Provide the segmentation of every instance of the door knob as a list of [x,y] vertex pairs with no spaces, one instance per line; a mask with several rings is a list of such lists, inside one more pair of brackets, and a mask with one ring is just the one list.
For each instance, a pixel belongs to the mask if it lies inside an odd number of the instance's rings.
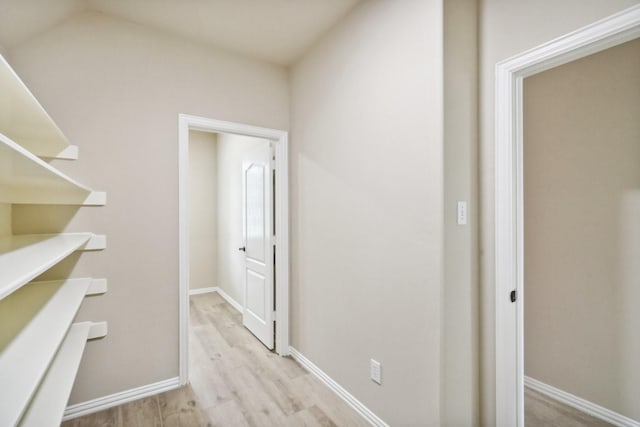
[[246,247],[244,246],[242,247],[241,247],[237,250],[241,251],[246,252]]

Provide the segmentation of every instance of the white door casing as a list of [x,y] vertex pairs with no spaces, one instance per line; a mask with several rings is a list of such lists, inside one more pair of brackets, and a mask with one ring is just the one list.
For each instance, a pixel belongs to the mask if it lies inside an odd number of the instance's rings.
[[[495,276],[496,427],[524,427],[524,340],[523,307],[524,290],[523,275],[524,268],[523,239],[524,214],[523,207],[523,84],[524,78],[640,37],[640,4],[627,9],[602,20],[496,64],[495,129]],[[518,294],[515,303],[510,301],[510,293],[515,290]]]
[[242,274],[243,294],[243,324],[248,329],[270,349],[274,348],[274,280],[274,259],[272,238],[273,234],[273,220],[272,215],[273,209],[272,188],[271,151],[269,145],[264,146],[252,151],[248,157],[243,163],[242,171],[243,177],[243,192],[242,201],[244,246],[240,249],[244,251],[244,258]]
[[278,252],[275,270],[275,283],[277,290],[275,296],[275,315],[276,325],[275,350],[278,355],[285,356],[290,354],[289,336],[289,214],[288,191],[289,187],[288,156],[288,135],[286,131],[261,127],[245,124],[225,121],[185,114],[178,114],[178,149],[179,183],[178,205],[179,215],[179,342],[179,385],[186,385],[189,380],[189,230],[188,192],[189,173],[189,130],[242,135],[271,140],[274,145],[275,157],[275,187],[277,191],[274,195],[274,218],[275,228],[278,232],[274,242]]

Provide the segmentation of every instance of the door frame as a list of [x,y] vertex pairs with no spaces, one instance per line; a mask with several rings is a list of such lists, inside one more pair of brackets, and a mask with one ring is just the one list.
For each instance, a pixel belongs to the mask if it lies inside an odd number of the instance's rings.
[[[568,34],[495,64],[495,139],[494,143],[495,179],[495,336],[496,427],[524,427],[524,327],[523,322],[524,272],[523,151],[523,80],[527,77],[640,37],[640,5],[636,5]],[[510,293],[514,290],[518,293],[515,304],[510,301]]]
[[217,133],[226,133],[267,139],[274,142],[275,160],[275,180],[276,190],[273,202],[275,207],[275,223],[276,229],[275,244],[277,252],[275,267],[276,297],[276,335],[275,344],[277,354],[284,356],[289,354],[289,204],[288,157],[288,132],[279,130],[179,113],[178,118],[179,203],[179,378],[181,386],[187,384],[189,379],[188,372],[189,359],[188,355],[189,339],[189,187],[189,130]]

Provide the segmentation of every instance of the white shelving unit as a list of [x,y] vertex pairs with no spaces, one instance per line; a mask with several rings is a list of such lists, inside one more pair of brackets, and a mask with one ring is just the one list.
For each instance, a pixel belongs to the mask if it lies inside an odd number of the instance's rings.
[[63,342],[47,374],[39,388],[38,393],[26,411],[19,425],[23,427],[33,427],[58,426],[63,416],[68,397],[71,391],[76,374],[87,340],[93,337],[92,330],[103,325],[89,322],[80,322],[72,325]]
[[77,182],[43,161],[0,132],[0,203],[31,204],[104,205],[106,201],[106,194],[102,192],[97,192]]
[[72,146],[55,123],[2,56],[0,56],[0,101],[0,131],[32,153],[37,156],[45,158],[78,159],[78,150],[76,146]]
[[[106,322],[73,322],[85,296],[106,293],[107,279],[79,278],[68,278],[64,280],[33,282],[34,279],[75,251],[99,250],[106,248],[106,236],[88,232],[32,235],[16,235],[0,238],[0,426],[55,426],[59,425],[71,391],[87,340],[104,337],[107,333]],[[70,145],[59,129],[4,59],[0,56],[0,182],[0,204],[44,204],[93,206],[106,204],[106,194],[91,189],[77,182],[42,160],[42,158],[76,159],[78,155],[77,147]]]
[[106,248],[106,236],[89,233],[65,233],[63,234],[35,235],[18,235],[0,239],[0,273],[0,300],[48,269],[76,250],[97,250]]
[[0,400],[0,425],[6,426],[16,425],[27,408],[67,334],[74,318],[85,296],[106,292],[106,281],[100,280],[95,282],[91,279],[70,279],[65,281],[35,282],[25,286],[0,302],[0,322],[3,326],[0,335],[0,384],[11,384],[10,392]]

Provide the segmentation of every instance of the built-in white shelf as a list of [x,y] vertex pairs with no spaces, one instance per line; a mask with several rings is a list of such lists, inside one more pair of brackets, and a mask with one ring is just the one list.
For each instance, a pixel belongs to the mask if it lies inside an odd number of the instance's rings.
[[[87,278],[40,282],[32,282],[35,278],[77,250],[98,250],[106,248],[106,236],[89,233],[61,233],[63,234],[19,235],[0,238],[0,426],[29,426],[38,427],[59,425],[73,385],[87,340],[107,335],[107,322],[84,322],[72,324],[85,296],[106,293],[107,280]],[[78,148],[70,144],[58,127],[4,58],[0,54],[0,204],[30,204],[100,206],[106,204],[106,193],[92,190],[67,176],[42,159],[78,159]]]
[[102,337],[106,335],[106,323],[80,322],[72,325],[36,393],[19,424],[20,427],[58,427],[63,416],[81,360],[87,339]]
[[[107,284],[105,279],[70,279],[62,281],[33,282],[21,288],[0,302],[0,385],[0,426],[16,426],[29,406],[69,330],[73,320],[85,296],[105,292]],[[62,361],[57,365],[67,363]]]
[[0,203],[23,204],[53,204],[76,205],[104,205],[106,201],[106,193],[95,191],[75,181],[45,162],[5,135],[0,132]]
[[76,250],[98,250],[106,248],[106,237],[102,235],[96,235],[92,233],[66,233],[62,234],[26,235],[16,235],[0,239],[0,301],[4,298],[63,259]]
[[78,159],[78,148],[71,145],[55,123],[8,63],[0,54],[0,107],[0,131],[37,156],[47,158]]

